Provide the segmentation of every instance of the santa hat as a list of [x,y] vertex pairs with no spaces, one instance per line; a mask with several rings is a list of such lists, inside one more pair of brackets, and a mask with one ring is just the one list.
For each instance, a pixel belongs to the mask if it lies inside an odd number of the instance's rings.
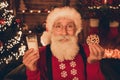
[[81,33],[82,28],[81,24],[82,20],[81,22],[81,16],[79,12],[74,8],[70,7],[62,7],[60,8],[56,8],[49,13],[46,20],[46,27],[47,31],[44,32],[41,37],[41,43],[44,45],[46,45],[50,43],[50,37],[53,25],[54,25],[55,21],[61,18],[65,18],[73,20],[75,24],[77,29],[76,33],[76,37],[80,31]]
[[81,33],[82,28],[81,23],[81,16],[79,12],[73,8],[71,7],[63,7],[59,8],[55,8],[55,9],[51,11],[46,20],[46,27],[48,31],[51,31],[54,23],[57,19],[64,18],[70,19],[74,21],[77,29],[76,34],[77,35],[80,31]]

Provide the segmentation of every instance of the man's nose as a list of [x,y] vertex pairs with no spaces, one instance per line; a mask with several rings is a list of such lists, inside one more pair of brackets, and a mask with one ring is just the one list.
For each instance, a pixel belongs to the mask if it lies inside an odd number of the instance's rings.
[[62,34],[65,35],[69,34],[67,33],[67,29],[65,28],[62,29]]

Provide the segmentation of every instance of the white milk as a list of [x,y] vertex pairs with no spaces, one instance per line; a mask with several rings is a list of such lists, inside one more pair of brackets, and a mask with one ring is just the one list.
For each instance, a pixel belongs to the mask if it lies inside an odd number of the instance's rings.
[[37,37],[36,35],[28,35],[27,37],[26,35],[27,45],[28,45],[28,49],[33,48],[36,50],[38,50],[38,46]]

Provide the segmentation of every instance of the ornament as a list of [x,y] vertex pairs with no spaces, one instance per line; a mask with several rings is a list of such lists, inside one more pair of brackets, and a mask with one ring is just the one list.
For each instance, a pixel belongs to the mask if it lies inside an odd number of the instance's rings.
[[0,24],[4,25],[5,23],[5,21],[4,20],[0,20]]
[[3,48],[3,44],[1,40],[0,42],[0,50],[1,52]]
[[19,19],[14,20],[18,23],[20,23],[22,21]]

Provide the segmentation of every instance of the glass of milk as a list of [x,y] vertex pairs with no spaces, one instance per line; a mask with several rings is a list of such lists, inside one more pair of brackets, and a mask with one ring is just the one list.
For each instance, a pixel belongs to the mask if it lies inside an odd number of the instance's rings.
[[35,49],[33,50],[38,50],[38,46],[37,35],[35,34],[30,34],[26,36],[26,38],[28,49],[33,48]]

